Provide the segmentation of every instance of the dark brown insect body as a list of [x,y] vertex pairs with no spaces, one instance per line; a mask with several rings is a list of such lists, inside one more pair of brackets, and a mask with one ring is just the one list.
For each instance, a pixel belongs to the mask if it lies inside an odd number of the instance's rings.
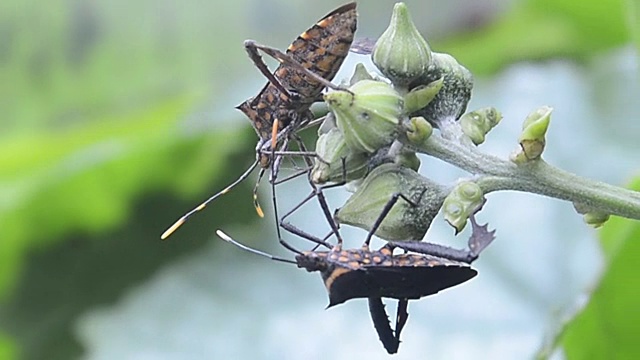
[[[311,105],[321,99],[320,94],[327,84],[310,75],[299,67],[291,66],[291,60],[329,82],[335,76],[348,53],[355,33],[357,20],[356,3],[349,3],[331,12],[312,27],[300,35],[286,50],[287,60],[277,50],[248,41],[245,45],[251,58],[270,81],[265,86],[256,97],[247,100],[237,107],[250,119],[260,139],[258,149],[266,150],[263,146],[270,140],[279,143],[281,139],[272,139],[286,129],[289,134],[314,119],[310,109]],[[269,73],[258,53],[258,48],[282,62],[273,74]],[[264,168],[268,167],[272,160],[267,152],[261,154],[260,165]]]
[[356,298],[373,298],[415,299],[434,294],[442,290],[462,283],[476,276],[477,272],[466,264],[459,262],[429,255],[412,253],[393,255],[393,245],[387,245],[378,250],[370,250],[366,248],[343,250],[338,246],[329,251],[306,252],[296,256],[297,265],[311,272],[320,271],[329,296],[329,307],[340,304],[348,300]]
[[[208,204],[227,192],[248,177],[258,164],[262,167],[259,179],[274,162],[271,181],[275,191],[275,182],[278,164],[274,161],[272,150],[286,150],[289,139],[296,136],[296,131],[308,124],[314,118],[309,106],[321,99],[321,93],[326,86],[338,88],[330,82],[336,74],[348,53],[355,33],[357,20],[356,3],[353,2],[340,7],[325,16],[312,27],[300,35],[283,53],[277,49],[258,44],[251,40],[244,41],[249,56],[261,72],[269,81],[256,96],[237,106],[250,120],[260,139],[257,145],[257,159],[238,179],[221,191],[215,194],[179,219],[161,235],[162,240],[167,238],[193,214],[204,209]],[[272,74],[260,57],[259,50],[275,58],[281,63]],[[253,195],[255,208],[260,216],[264,216],[257,200],[257,183]]]

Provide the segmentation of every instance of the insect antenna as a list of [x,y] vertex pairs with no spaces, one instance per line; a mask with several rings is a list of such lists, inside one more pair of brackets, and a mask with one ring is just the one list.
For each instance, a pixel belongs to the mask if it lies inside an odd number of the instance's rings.
[[161,235],[161,239],[163,240],[167,238],[172,234],[194,214],[202,210],[211,202],[230,191],[234,187],[238,184],[246,179],[258,165],[259,161],[260,160],[256,160],[242,175],[231,184],[221,191],[215,194],[187,213],[180,218]]
[[234,240],[228,235],[221,230],[217,230],[216,233],[221,239],[238,247],[248,252],[271,259],[271,260],[294,264],[298,264],[295,261],[288,259],[275,256],[247,246]]
[[259,172],[258,178],[254,187],[252,194],[254,207],[257,213],[261,218],[264,217],[264,213],[259,203],[258,195],[259,185],[261,181],[261,180],[265,173],[265,168],[261,168]]

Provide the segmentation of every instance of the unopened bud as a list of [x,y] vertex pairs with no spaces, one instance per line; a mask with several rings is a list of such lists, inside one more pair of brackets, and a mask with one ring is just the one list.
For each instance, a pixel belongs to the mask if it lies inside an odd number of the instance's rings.
[[336,123],[343,135],[348,146],[355,152],[373,153],[377,150],[392,143],[398,134],[400,119],[403,107],[403,99],[393,87],[385,82],[369,80],[362,80],[351,86],[348,91],[336,91],[328,93],[324,96],[326,102],[336,117]]
[[476,183],[469,181],[465,181],[456,185],[454,188],[446,198],[443,204],[443,210],[445,219],[450,225],[456,229],[456,234],[463,230],[469,217],[477,212],[481,208],[485,201],[483,193],[481,189]]
[[433,132],[433,128],[429,122],[422,117],[415,117],[410,119],[410,120],[406,134],[407,138],[411,143],[415,145],[419,145],[423,143],[431,136]]
[[414,113],[419,110],[425,108],[436,96],[441,89],[444,82],[444,78],[441,78],[426,85],[420,85],[414,88],[408,93],[405,96],[405,113],[410,114]]
[[460,124],[465,135],[466,135],[471,139],[474,144],[478,145],[484,142],[486,134],[502,120],[502,115],[498,110],[493,107],[487,107],[464,114],[460,119]]
[[373,80],[373,78],[362,63],[358,63],[355,68],[354,72],[349,82],[350,85],[353,85],[358,82],[362,80]]
[[328,182],[346,182],[363,177],[367,173],[368,158],[365,153],[355,153],[347,146],[341,133],[338,128],[333,128],[318,137],[316,144],[316,153],[318,157],[315,161],[311,174],[311,180],[317,184],[322,184]]
[[397,3],[394,7],[392,16],[389,27],[385,31],[378,39],[373,50],[372,59],[374,63],[382,73],[396,85],[406,85],[415,79],[423,75],[431,62],[431,51],[426,41],[418,31],[412,21],[408,9],[404,3]]
[[413,170],[391,163],[386,163],[375,168],[364,180],[358,189],[337,212],[335,218],[339,223],[352,225],[370,231],[372,226],[380,216],[385,207],[393,197],[401,194],[411,200],[413,204],[408,203],[405,199],[398,197],[397,201],[382,222],[375,235],[387,240],[421,240],[438,212],[446,195],[446,188],[421,176]]
[[539,159],[543,151],[546,144],[545,136],[549,126],[551,113],[553,109],[547,106],[543,106],[528,115],[523,124],[523,130],[519,138],[520,149],[511,156],[511,160],[517,163],[522,163],[533,160]]
[[443,83],[442,87],[433,100],[425,107],[414,114],[408,113],[411,116],[423,116],[435,126],[441,121],[460,118],[465,111],[471,96],[471,91],[473,87],[473,78],[470,72],[463,66],[457,62],[455,58],[448,54],[438,53],[434,52],[431,65],[425,75],[412,83],[411,86],[414,87],[425,84],[429,84],[439,79],[443,78]]

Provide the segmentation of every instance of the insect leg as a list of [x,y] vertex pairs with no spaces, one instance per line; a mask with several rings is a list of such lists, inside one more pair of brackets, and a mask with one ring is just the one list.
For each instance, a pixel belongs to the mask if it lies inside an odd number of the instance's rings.
[[393,330],[390,326],[389,319],[385,309],[385,306],[380,297],[369,297],[368,300],[370,315],[379,338],[388,353],[393,354],[397,353],[399,346],[399,337],[395,335]]
[[387,244],[393,248],[397,247],[406,250],[439,257],[455,261],[465,262],[469,264],[476,260],[481,252],[495,239],[495,230],[489,231],[486,225],[478,225],[473,215],[470,218],[472,226],[472,233],[468,242],[469,250],[456,249],[442,245],[419,241],[390,242]]
[[394,193],[386,204],[378,217],[374,223],[365,240],[364,245],[369,246],[372,237],[382,223],[384,219],[388,214],[396,203],[401,198],[414,207],[419,205],[411,200],[406,196],[400,193]]
[[408,299],[401,299],[403,300],[398,300],[395,331],[394,330],[396,340],[400,343],[400,336],[401,332],[407,321],[409,315],[407,311],[408,305]]
[[282,84],[268,68],[259,53],[258,49],[263,47],[252,40],[245,40],[244,45],[245,49],[250,57],[254,64],[259,70],[269,81],[272,84],[280,91],[288,97],[292,97],[290,92]]
[[[306,68],[298,61],[289,55],[275,48],[259,44],[252,40],[245,40],[245,46],[250,57],[268,79],[280,90],[289,95],[291,91],[281,90],[284,88],[280,83],[280,87],[274,83],[275,76],[270,73],[268,69],[260,57],[257,48],[277,60],[281,63],[291,67],[314,79],[314,80],[328,88],[345,91],[347,90],[336,85],[319,75]],[[271,74],[269,76],[265,75],[267,73]],[[261,65],[258,64],[259,61]]]

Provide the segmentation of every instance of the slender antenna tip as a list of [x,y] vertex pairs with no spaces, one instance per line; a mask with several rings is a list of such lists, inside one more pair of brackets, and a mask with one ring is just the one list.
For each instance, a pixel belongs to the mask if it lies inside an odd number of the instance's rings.
[[227,241],[228,242],[232,242],[233,240],[225,233],[221,230],[217,229],[219,230],[216,230],[216,234],[223,240]]
[[183,217],[177,221],[170,227],[161,235],[161,240],[165,240],[167,238],[179,228],[185,222],[185,218]]
[[264,218],[264,213],[259,204],[256,203],[256,207],[255,208],[257,213],[259,217]]

